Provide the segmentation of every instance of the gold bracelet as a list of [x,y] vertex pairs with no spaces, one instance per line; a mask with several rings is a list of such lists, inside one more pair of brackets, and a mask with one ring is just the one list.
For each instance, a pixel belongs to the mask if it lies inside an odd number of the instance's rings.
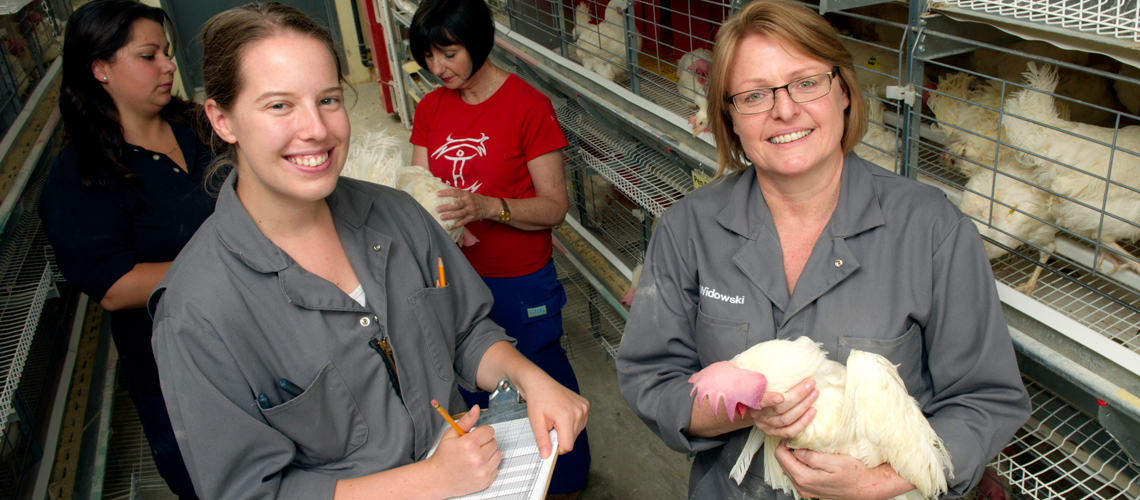
[[499,217],[499,222],[504,223],[508,222],[510,219],[510,210],[505,199],[501,198],[500,200],[502,205],[502,208]]

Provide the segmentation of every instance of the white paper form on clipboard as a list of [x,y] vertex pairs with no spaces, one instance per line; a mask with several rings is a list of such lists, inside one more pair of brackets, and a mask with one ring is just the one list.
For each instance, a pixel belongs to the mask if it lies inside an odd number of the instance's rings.
[[[552,451],[547,459],[541,458],[533,432],[526,414],[526,403],[522,401],[517,391],[507,378],[502,378],[489,399],[488,409],[481,412],[476,425],[490,425],[494,430],[498,448],[502,455],[497,477],[491,485],[483,491],[455,498],[457,500],[542,500],[545,496],[557,455],[558,444],[556,431],[550,430]],[[434,453],[439,443],[438,439],[428,454],[429,458]],[[445,425],[441,430],[440,436],[449,426]]]

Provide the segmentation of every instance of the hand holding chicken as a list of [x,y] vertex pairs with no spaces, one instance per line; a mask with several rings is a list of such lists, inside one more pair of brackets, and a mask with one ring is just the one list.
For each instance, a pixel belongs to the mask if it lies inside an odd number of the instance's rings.
[[[698,406],[707,395],[715,412],[722,400],[731,420],[737,415],[753,419],[755,424],[731,474],[738,483],[742,482],[756,452],[764,448],[764,478],[769,485],[800,497],[799,483],[813,477],[822,484],[843,479],[842,484],[855,483],[885,473],[876,469],[884,464],[915,489],[904,498],[934,498],[947,490],[947,475],[952,476],[952,464],[943,443],[930,426],[918,405],[908,394],[895,366],[879,355],[852,350],[846,367],[827,358],[820,345],[805,336],[795,341],[775,340],[758,344],[728,361],[712,364],[690,377]],[[792,462],[786,454],[780,459],[775,455],[785,439],[792,449],[804,449],[828,455],[848,455],[858,460],[863,467],[847,467],[844,460],[820,459],[813,462]],[[815,467],[810,471],[799,466],[810,463],[831,466],[823,481]],[[907,486],[892,481],[889,492],[905,491]]]

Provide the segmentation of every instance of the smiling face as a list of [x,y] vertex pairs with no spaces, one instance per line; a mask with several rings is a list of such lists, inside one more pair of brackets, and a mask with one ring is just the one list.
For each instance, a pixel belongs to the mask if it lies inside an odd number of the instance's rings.
[[441,48],[432,47],[431,52],[425,56],[425,62],[428,66],[428,70],[443,81],[444,86],[449,89],[468,88],[465,84],[471,82],[473,64],[470,54],[463,45],[458,43]]
[[[850,103],[847,92],[837,78],[833,81],[830,93],[814,101],[799,103],[792,101],[785,90],[776,90],[775,103],[772,109],[761,114],[741,115],[729,104],[733,130],[740,138],[745,153],[757,168],[757,174],[791,178],[841,167],[843,156],[841,142],[844,132],[844,111]],[[769,36],[753,34],[740,41],[727,80],[728,95],[758,88],[781,86],[799,78],[828,72],[833,69],[825,63],[815,60]]]
[[169,55],[169,44],[162,24],[146,19],[139,19],[131,26],[131,40],[119,49],[111,61],[98,60],[92,66],[92,72],[95,79],[100,82],[111,97],[120,113],[130,113],[145,117],[155,116],[170,100],[174,75],[176,68]]
[[219,137],[235,146],[239,182],[236,190],[245,206],[269,200],[292,202],[321,200],[331,193],[344,164],[349,143],[350,127],[347,112],[343,105],[343,90],[339,81],[334,57],[320,40],[290,33],[272,37],[249,45],[242,56],[240,66],[241,88],[229,110],[222,110],[213,99],[206,100],[206,111]]

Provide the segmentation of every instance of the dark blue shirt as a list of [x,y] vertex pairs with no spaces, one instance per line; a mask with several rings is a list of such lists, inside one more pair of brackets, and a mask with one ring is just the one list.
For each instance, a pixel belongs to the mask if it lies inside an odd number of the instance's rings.
[[[199,142],[193,129],[170,124],[187,165],[185,172],[165,154],[128,144],[120,162],[138,177],[128,180],[106,178],[89,188],[82,185],[77,170],[80,155],[69,146],[64,147],[51,167],[39,204],[39,214],[54,251],[60,270],[66,279],[93,300],[101,301],[109,288],[138,263],[156,263],[172,261],[206,218],[213,212],[215,200],[203,186],[203,174],[213,157],[208,148]],[[150,345],[152,323],[145,308],[111,312],[112,331],[129,387],[133,390],[158,391],[157,371]]]

